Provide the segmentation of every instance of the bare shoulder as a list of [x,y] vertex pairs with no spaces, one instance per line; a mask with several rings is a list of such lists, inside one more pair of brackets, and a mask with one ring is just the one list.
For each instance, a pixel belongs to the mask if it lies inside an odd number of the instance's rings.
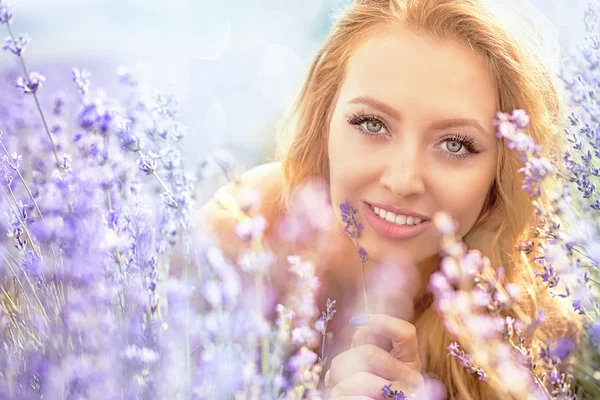
[[259,197],[259,202],[252,211],[252,214],[272,213],[274,207],[279,208],[279,200],[283,185],[281,167],[281,162],[272,162],[257,166],[247,171],[238,178],[220,188],[203,208],[207,210],[211,209],[227,211],[227,207],[223,207],[223,203],[224,199],[235,199],[238,204],[243,206],[243,203],[249,200],[246,196],[255,191]]
[[280,162],[272,162],[257,166],[247,171],[238,178],[220,188],[210,200],[199,209],[197,219],[199,228],[217,239],[227,255],[233,256],[243,247],[244,242],[235,236],[235,228],[239,220],[236,210],[248,201],[247,196],[254,191],[259,197],[259,202],[249,211],[249,215],[262,215],[267,221],[268,228],[273,225],[284,210],[280,200],[283,184]]

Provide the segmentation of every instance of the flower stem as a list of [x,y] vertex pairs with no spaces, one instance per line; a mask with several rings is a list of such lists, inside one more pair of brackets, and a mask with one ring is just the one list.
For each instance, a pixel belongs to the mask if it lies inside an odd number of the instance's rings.
[[[185,351],[186,369],[186,373],[185,377],[187,384],[191,384],[191,358],[192,354],[191,351],[189,330],[190,320],[190,299],[186,298],[186,314],[185,321],[186,319],[185,330]],[[182,259],[182,268],[183,280],[187,286],[189,282],[189,260],[186,253]],[[183,235],[184,234],[180,234],[180,239],[182,243],[184,242]]]
[[171,192],[164,182],[156,172],[157,171],[153,171],[152,173],[153,175],[157,180],[161,186],[171,197],[174,200],[177,205],[176,209],[177,208],[179,208],[179,204],[178,203],[174,198],[171,193]]
[[325,350],[325,343],[327,332],[327,319],[326,317],[324,324],[322,339],[322,344],[321,355],[322,365],[323,369],[325,365],[325,356],[324,358]]
[[[545,398],[552,400],[552,396],[537,374],[532,368],[529,369],[534,379],[538,385],[543,391]],[[521,354],[521,352],[520,348],[516,345],[512,339],[513,338],[509,338],[507,341],[512,348],[520,354]]]
[[[363,293],[365,309],[365,314],[369,314],[368,307],[366,286],[365,266],[361,259],[362,270],[363,280]],[[357,250],[360,249],[357,239],[355,238],[354,240]]]
[[[34,91],[32,94],[34,98],[37,108],[39,112],[46,132],[52,146],[53,151],[57,166],[60,172],[62,169],[56,146],[52,137],[44,114],[41,107],[37,94]],[[18,58],[19,60],[25,75],[25,79],[27,80],[27,84],[30,85],[31,84],[28,71],[25,64],[23,57],[19,53]],[[7,24],[7,28],[10,35],[14,43],[16,43],[16,39],[11,29],[9,24]]]
[[[16,207],[16,211],[13,210],[14,213],[22,227],[36,256],[42,259],[42,256],[38,247],[33,240],[32,236],[31,236],[29,231],[25,220],[21,218],[21,215],[18,209],[18,204],[13,192],[9,185],[7,185],[15,206]],[[5,198],[7,201],[7,203],[10,203],[5,191],[3,190]]]

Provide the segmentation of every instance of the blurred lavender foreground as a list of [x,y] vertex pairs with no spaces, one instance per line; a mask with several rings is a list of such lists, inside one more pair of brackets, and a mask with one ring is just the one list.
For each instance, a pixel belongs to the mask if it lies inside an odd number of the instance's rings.
[[[2,189],[0,229],[7,233],[0,245],[0,399],[142,399],[321,398],[316,388],[324,361],[311,350],[318,347],[334,312],[334,300],[320,306],[328,310],[320,317],[313,293],[319,285],[312,265],[292,256],[286,262],[297,278],[295,289],[277,303],[275,324],[266,318],[268,269],[274,261],[261,244],[262,223],[239,216],[251,250],[238,262],[255,283],[253,290],[243,290],[241,277],[215,244],[200,236],[192,214],[205,195],[234,175],[236,166],[228,154],[219,151],[191,166],[179,152],[188,129],[181,121],[176,98],[155,92],[126,68],[116,70],[109,93],[96,86],[88,70],[74,68],[69,86],[55,85],[27,62],[28,35],[13,31],[13,8],[4,0],[0,0],[0,27],[8,36],[0,60],[14,60],[16,68],[0,70],[0,185]],[[546,377],[556,389],[551,398],[561,398],[563,392],[577,392],[582,399],[600,396],[599,355],[600,333],[598,291],[598,202],[593,181],[600,175],[592,161],[600,157],[598,150],[597,104],[593,93],[598,84],[597,8],[586,13],[587,43],[564,76],[576,107],[569,119],[574,149],[566,156],[570,162],[570,182],[578,207],[571,209],[569,196],[563,196],[553,212],[587,221],[585,228],[560,238],[554,226],[539,234],[546,242],[539,275],[552,291],[571,294],[574,310],[587,318],[584,341],[577,349],[578,359],[574,373],[578,386],[572,389],[558,374]],[[180,278],[171,277],[169,269],[177,267]],[[557,267],[565,274],[561,282]]]
[[[186,165],[178,147],[187,130],[177,119],[177,101],[153,91],[122,67],[114,76],[119,85],[114,97],[95,87],[87,70],[74,68],[72,86],[57,94],[44,92],[45,76],[29,70],[25,57],[29,36],[12,31],[13,8],[0,0],[0,27],[8,32],[3,57],[18,57],[17,69],[2,70],[0,115],[1,187],[1,229],[9,234],[2,239],[0,277],[0,399],[130,399],[247,398],[260,393],[267,398],[302,397],[318,380],[317,356],[305,346],[322,333],[312,328],[318,315],[311,295],[315,283],[311,265],[290,258],[291,270],[297,272],[299,291],[289,294],[305,308],[293,312],[281,299],[276,326],[266,320],[261,292],[247,302],[235,269],[209,241],[201,242],[192,229],[193,208],[202,183],[222,184],[233,166],[226,154],[218,153],[196,165]],[[259,286],[264,278],[265,256],[258,247],[247,255],[247,270],[252,270]],[[172,259],[177,261],[181,279],[168,276]],[[190,305],[192,292],[199,293],[199,304]],[[203,287],[194,288],[187,282],[200,278]],[[251,240],[260,243],[260,231]]]

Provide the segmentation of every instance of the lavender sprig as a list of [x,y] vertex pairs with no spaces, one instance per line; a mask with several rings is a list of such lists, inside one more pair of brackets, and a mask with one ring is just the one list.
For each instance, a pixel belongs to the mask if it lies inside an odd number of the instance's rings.
[[358,251],[358,252],[362,267],[363,281],[363,293],[365,308],[365,314],[368,314],[368,308],[366,284],[365,269],[365,264],[368,260],[367,252],[358,244],[358,239],[363,228],[361,224],[356,219],[357,210],[351,206],[347,198],[346,201],[340,205],[342,221],[345,225],[344,231],[352,238]]
[[406,400],[406,397],[403,391],[393,390],[391,388],[392,383],[383,386],[382,391],[382,395],[384,399],[388,398],[394,400]]
[[61,165],[56,146],[53,139],[45,116],[40,103],[37,93],[46,78],[38,72],[29,73],[22,55],[24,47],[30,40],[28,36],[24,34],[17,40],[10,27],[10,23],[12,18],[12,12],[8,5],[0,4],[0,23],[6,24],[9,35],[3,50],[10,50],[16,55],[20,63],[25,76],[18,78],[16,86],[23,89],[25,93],[32,94],[46,132],[51,144],[57,167],[60,171]]
[[0,0],[0,24],[10,24],[12,21],[13,14],[12,13],[12,8],[8,5],[2,0],[1,2]]
[[[513,383],[508,391],[515,394],[539,390],[548,398],[552,398],[535,370],[536,366],[531,360],[531,354],[528,349],[515,344],[513,340],[513,320],[502,315],[510,310],[515,313],[521,321],[526,320],[517,309],[512,307],[519,293],[518,286],[511,284],[503,285],[503,269],[499,266],[496,273],[488,258],[483,256],[478,250],[468,250],[457,234],[459,224],[449,215],[441,211],[434,216],[435,225],[442,235],[442,254],[444,255],[440,269],[432,275],[428,286],[434,295],[435,306],[442,316],[446,328],[452,335],[462,338],[470,338],[468,345],[469,349],[474,351],[467,357],[459,352],[456,345],[449,345],[448,351],[463,367],[483,379],[491,378],[498,382],[503,381],[512,375]],[[526,328],[529,333],[537,328],[539,321],[535,320]],[[529,376],[523,373],[525,368],[530,372]],[[537,390],[533,384],[534,380],[537,384]]]
[[447,356],[451,356],[465,369],[469,372],[478,376],[480,381],[485,381],[487,375],[483,369],[479,367],[472,361],[471,357],[462,350],[460,348],[459,344],[453,341],[447,348],[448,352]]
[[327,324],[333,317],[337,311],[335,308],[336,300],[331,301],[331,299],[327,298],[326,311],[322,312],[322,317],[316,322],[315,328],[320,331],[322,336],[322,340],[321,355],[318,360],[323,369],[327,362],[327,356],[325,356],[325,345],[327,334]]

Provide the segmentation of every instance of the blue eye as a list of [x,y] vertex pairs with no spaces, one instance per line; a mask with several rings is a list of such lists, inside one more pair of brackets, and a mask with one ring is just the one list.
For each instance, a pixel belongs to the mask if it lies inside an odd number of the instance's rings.
[[374,137],[385,137],[389,135],[389,133],[381,133],[382,129],[387,129],[381,117],[374,115],[366,115],[361,111],[359,111],[346,121],[362,134],[366,136]]
[[460,145],[460,149],[464,148],[469,152],[465,153],[460,153],[452,151],[443,151],[442,153],[446,156],[453,159],[463,159],[468,157],[472,157],[480,152],[475,143],[475,141],[472,137],[458,134],[447,137],[442,140],[441,144],[452,143],[457,143]]
[[[383,119],[379,116],[372,114],[367,116],[361,109],[346,121],[355,128],[358,132],[367,137],[384,138],[389,137],[389,132]],[[443,139],[440,144],[453,143],[457,143],[459,147],[457,151],[453,151],[446,147],[449,151],[442,151],[443,155],[451,159],[455,159],[459,160],[474,156],[480,152],[476,145],[475,140],[469,136],[458,134],[454,134]],[[457,153],[463,148],[468,151],[465,153]]]

